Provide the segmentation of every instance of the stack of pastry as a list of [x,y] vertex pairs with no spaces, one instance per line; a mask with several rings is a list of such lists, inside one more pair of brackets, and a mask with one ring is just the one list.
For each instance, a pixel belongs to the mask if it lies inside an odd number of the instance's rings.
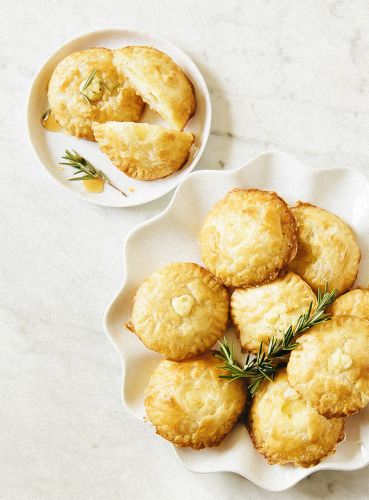
[[[141,180],[152,180],[165,177],[180,169],[186,164],[194,138],[194,134],[182,130],[196,111],[196,99],[192,84],[183,71],[168,55],[152,47],[136,46],[112,50],[104,48],[94,48],[72,53],[61,61],[54,70],[49,83],[48,94],[50,108],[58,123],[70,134],[97,142],[102,151],[107,155],[115,166],[131,177]],[[147,123],[138,123],[143,112],[145,103],[170,125],[170,129]]]
[[[254,446],[272,464],[292,463],[297,466],[310,467],[336,451],[337,444],[344,438],[344,419],[365,407],[369,401],[369,290],[358,289],[349,291],[356,280],[360,258],[360,251],[351,228],[340,218],[324,209],[305,203],[290,207],[276,193],[252,189],[234,189],[216,204],[205,219],[200,234],[201,256],[206,268],[192,263],[174,263],[161,268],[143,282],[135,296],[131,320],[127,326],[138,336],[147,347],[163,354],[165,358],[153,373],[147,388],[145,401],[147,417],[159,434],[177,445],[198,448],[218,445],[232,428],[247,405],[247,424]],[[265,347],[271,337],[280,338],[290,325],[295,325],[299,317],[317,304],[316,293],[327,286],[340,296],[331,308],[332,319],[308,330],[297,339],[298,347],[292,351],[286,367],[281,367],[273,381],[264,381],[253,399],[249,398],[244,380],[230,381],[224,378],[220,363],[209,350],[225,332],[229,314],[238,332],[242,351],[256,355],[262,342]]]

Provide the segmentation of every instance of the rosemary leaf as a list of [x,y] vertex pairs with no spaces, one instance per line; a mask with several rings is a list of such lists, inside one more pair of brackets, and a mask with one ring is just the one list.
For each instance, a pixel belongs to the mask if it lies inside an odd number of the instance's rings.
[[51,113],[51,109],[49,107],[42,116],[41,120],[43,124],[45,121],[46,123],[46,121],[49,117]]
[[99,81],[100,85],[102,85],[110,94],[111,90],[110,88],[109,90],[109,88],[105,83],[104,81],[100,80]]
[[83,92],[89,87],[93,80],[96,74],[97,70],[95,69],[93,69],[86,80],[84,85],[81,91],[81,93]]
[[[77,181],[90,180],[95,178],[88,174],[84,175],[86,176],[77,177],[73,177],[68,179],[70,181]],[[77,172],[76,174],[72,174],[74,175],[78,174]]]

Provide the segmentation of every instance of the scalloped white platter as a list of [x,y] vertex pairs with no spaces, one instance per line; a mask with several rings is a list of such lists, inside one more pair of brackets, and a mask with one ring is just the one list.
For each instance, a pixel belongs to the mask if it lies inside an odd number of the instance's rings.
[[[275,191],[291,204],[299,200],[306,201],[334,212],[350,224],[354,231],[362,253],[360,267],[356,285],[368,287],[369,280],[369,184],[365,177],[357,171],[345,168],[323,169],[308,168],[292,157],[278,152],[267,152],[258,156],[236,170],[222,171],[200,171],[193,173],[181,183],[168,207],[162,213],[134,229],[127,237],[124,247],[124,262],[125,274],[121,288],[107,309],[104,321],[105,330],[121,356],[123,367],[122,397],[125,407],[141,421],[144,417],[144,390],[152,371],[161,359],[160,355],[147,349],[124,325],[130,319],[132,300],[137,289],[145,278],[161,265],[176,261],[192,261],[201,264],[197,238],[204,218],[213,205],[230,190],[237,187],[266,189]],[[219,447],[195,451],[189,448],[173,448],[184,465],[191,471],[203,473],[208,472],[227,471],[239,474],[260,487],[272,491],[280,491],[288,489],[307,476],[320,470],[356,470],[369,464],[369,407],[346,421],[346,439],[339,446],[335,455],[324,460],[317,466],[305,469],[286,466],[268,465],[264,458],[254,449],[245,426],[240,422]],[[226,334],[235,340],[231,327]]]
[[[27,122],[29,138],[40,163],[48,174],[62,186],[82,198],[99,205],[121,207],[136,206],[152,201],[168,193],[195,168],[205,148],[210,131],[211,121],[211,103],[208,89],[203,77],[195,63],[180,49],[165,39],[145,33],[129,30],[112,29],[92,32],[71,40],[47,59],[33,81],[28,99]],[[152,46],[168,54],[184,71],[194,85],[197,103],[197,108],[195,114],[186,125],[185,130],[195,133],[195,141],[192,147],[188,161],[184,167],[166,178],[153,181],[141,181],[132,179],[116,168],[100,150],[95,142],[77,138],[62,132],[50,132],[41,125],[41,117],[48,108],[47,89],[52,72],[60,61],[72,52],[94,47],[118,48],[129,45],[147,45]],[[105,172],[115,185],[127,193],[127,198],[106,184],[103,193],[87,193],[80,182],[69,182],[68,178],[74,170],[69,167],[63,167],[59,165],[65,149],[77,151],[95,166]],[[146,106],[140,121],[159,125],[170,128],[158,115]]]

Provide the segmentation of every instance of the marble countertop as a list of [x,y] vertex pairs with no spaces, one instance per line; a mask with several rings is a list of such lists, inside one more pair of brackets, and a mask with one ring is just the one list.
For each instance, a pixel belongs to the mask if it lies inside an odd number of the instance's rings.
[[111,27],[134,28],[165,36],[185,50],[199,66],[206,78],[212,97],[214,116],[210,141],[200,164],[201,168],[234,168],[265,149],[276,148],[290,153],[313,167],[350,166],[368,174],[369,156],[369,2],[356,0],[201,1],[191,0],[89,2],[78,0],[22,0],[2,3],[0,72],[2,84],[0,132],[1,147],[0,302],[1,356],[0,499],[176,499],[355,498],[369,498],[368,469],[348,473],[320,472],[285,493],[267,494],[239,476],[225,473],[197,475],[183,469],[167,442],[153,436],[147,427],[124,412],[120,399],[121,361],[102,331],[103,312],[118,287],[122,276],[122,245],[128,230],[167,207],[171,194],[146,206],[129,209],[111,209],[91,205],[69,194],[45,176],[29,146],[24,123],[25,106],[31,79],[45,58],[67,40],[87,31]]

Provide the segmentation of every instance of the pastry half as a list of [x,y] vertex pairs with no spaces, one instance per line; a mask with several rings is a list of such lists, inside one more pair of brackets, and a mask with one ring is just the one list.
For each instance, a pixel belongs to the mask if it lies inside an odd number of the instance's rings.
[[350,289],[356,279],[360,257],[360,251],[351,228],[340,218],[328,211],[301,201],[297,206],[290,208],[298,224],[298,231],[297,235],[298,245],[297,255],[289,265],[289,269],[302,277],[312,288],[316,293],[318,289],[323,290],[327,283],[329,290],[335,288],[340,295]]
[[101,48],[94,48],[72,53],[62,60],[55,69],[49,82],[48,93],[50,108],[59,124],[69,133],[78,137],[94,140],[94,136],[91,126],[92,122],[104,122],[109,120],[120,121],[138,121],[143,111],[144,103],[122,74],[118,74],[113,64],[112,53],[109,49]]
[[183,262],[169,264],[159,269],[144,281],[135,295],[131,322],[127,325],[141,340],[148,348],[161,353],[170,359],[181,360],[202,353],[212,347],[225,331],[227,325],[229,306],[229,297],[226,288],[211,275],[207,270],[196,264]]
[[336,299],[331,306],[330,311],[334,316],[350,315],[359,317],[363,319],[369,320],[369,289],[356,289],[350,291]]
[[182,130],[189,119],[196,111],[196,99],[192,84],[183,71],[168,55],[152,47],[146,46],[130,46],[113,50],[113,60],[119,74],[126,76],[135,90],[147,104],[175,129]]
[[364,408],[369,402],[369,321],[353,316],[337,316],[326,322],[314,327],[297,339],[299,346],[292,352],[287,366],[289,382],[294,389],[322,415],[328,418],[349,416]]
[[231,298],[231,314],[232,320],[239,333],[243,351],[258,353],[261,341],[266,351],[270,337],[281,338],[290,325],[295,326],[300,316],[308,311],[311,303],[313,312],[317,302],[315,295],[307,283],[294,273],[289,272],[271,282],[255,287],[235,290]]
[[158,366],[151,376],[146,392],[145,406],[147,418],[155,427],[158,434],[180,447],[188,446],[197,449],[219,445],[223,438],[231,431],[244,408],[246,400],[246,390],[242,380],[230,382],[219,377],[223,372],[219,367],[220,362],[209,352],[201,356],[180,362],[164,360]]
[[265,456],[269,464],[278,464],[282,465],[290,463],[300,467],[310,467],[317,464],[326,457],[335,453],[337,445],[344,437],[344,419],[333,418],[329,420],[322,416],[289,385],[285,368],[277,374],[274,381],[265,381],[253,399],[250,410],[248,425],[251,438],[256,449]]
[[223,281],[227,286],[244,287],[254,286],[275,279],[279,273],[296,254],[296,225],[295,220],[286,203],[276,193],[254,189],[236,189],[231,191],[213,207],[206,218],[200,233],[200,245],[202,260],[211,273]]
[[153,180],[165,177],[180,169],[186,164],[194,138],[192,133],[166,129],[160,126],[142,123],[115,122],[111,121],[106,123],[94,123],[92,127],[97,142],[101,150],[107,155],[114,165],[129,176],[139,180]]

